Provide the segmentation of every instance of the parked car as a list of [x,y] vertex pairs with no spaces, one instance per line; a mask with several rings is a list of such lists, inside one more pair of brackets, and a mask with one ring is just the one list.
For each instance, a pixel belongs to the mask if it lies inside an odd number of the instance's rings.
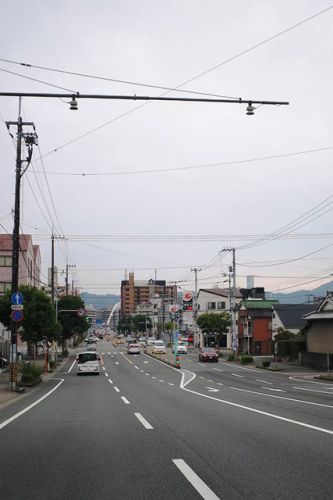
[[100,356],[95,352],[86,351],[78,354],[76,359],[77,363],[77,376],[85,373],[90,373],[94,374],[99,375],[99,364]]
[[132,343],[128,345],[127,353],[130,354],[140,354],[141,352],[141,348],[140,344],[136,343]]
[[164,341],[160,340],[155,340],[153,344],[152,351],[153,353],[158,354],[165,354],[166,352],[166,347]]
[[210,347],[204,347],[200,349],[199,354],[199,361],[203,362],[204,361],[209,361],[218,362],[218,354],[216,350],[214,348]]
[[[187,344],[183,342],[178,342],[177,346],[177,350],[178,354],[187,354]],[[176,348],[175,344],[173,344],[172,351],[174,354]]]

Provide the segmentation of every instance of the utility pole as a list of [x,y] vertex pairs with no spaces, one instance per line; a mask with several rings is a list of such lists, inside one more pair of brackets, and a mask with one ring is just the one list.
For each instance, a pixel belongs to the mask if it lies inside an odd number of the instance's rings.
[[[17,127],[16,164],[15,200],[14,205],[14,223],[12,241],[12,281],[11,285],[12,297],[18,297],[19,277],[19,254],[20,244],[19,240],[20,234],[20,195],[21,179],[31,162],[33,150],[33,145],[37,144],[37,135],[35,131],[35,125],[31,122],[23,122],[21,115],[21,96],[19,99],[19,109],[17,122],[7,121],[6,125],[9,132],[11,126]],[[20,311],[14,309],[14,305],[18,302],[19,298],[12,307],[11,318],[11,332],[10,355],[10,390],[16,390],[17,380],[17,338],[18,322],[23,321],[23,303]],[[23,139],[27,148],[27,156],[25,160],[22,160],[22,143]],[[24,132],[22,127],[32,127],[34,132]],[[27,164],[22,172],[22,165],[25,161]]]
[[66,266],[65,283],[66,297],[69,293],[69,281],[68,276],[69,272],[69,268],[76,268],[76,265],[71,265],[67,263]]
[[[198,309],[197,294],[198,284],[197,273],[201,271],[201,269],[195,268],[191,268],[191,272],[194,272],[195,276],[195,292],[193,308],[194,331],[194,346],[198,344],[198,329],[196,321],[197,321]],[[203,340],[203,336],[201,333],[200,335],[199,344],[202,348],[204,344]]]
[[54,270],[54,234],[53,229],[52,227],[51,246],[51,299],[53,305],[54,303],[55,293],[55,289]]
[[229,267],[229,271],[231,271],[232,277],[232,287],[230,288],[229,299],[230,303],[231,321],[231,338],[228,343],[227,347],[229,348],[231,347],[235,354],[238,350],[238,339],[236,321],[236,266],[235,247],[226,247],[222,248],[221,252],[232,252],[232,266]]

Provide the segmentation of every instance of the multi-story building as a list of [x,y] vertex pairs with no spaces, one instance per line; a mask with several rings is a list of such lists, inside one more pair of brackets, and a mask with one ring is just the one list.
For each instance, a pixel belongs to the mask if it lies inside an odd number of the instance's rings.
[[129,273],[129,279],[121,282],[121,315],[134,314],[137,312],[137,306],[144,304],[148,308],[152,305],[154,305],[154,301],[161,299],[169,303],[176,303],[177,297],[177,291],[175,286],[167,286],[165,280],[155,280],[151,279],[147,281],[135,281],[134,277],[134,273]]
[[[19,240],[19,270],[18,274],[19,281],[19,285],[28,285],[37,287],[41,286],[40,274],[41,272],[41,258],[39,245],[35,245],[33,244],[31,235],[20,235]],[[12,271],[12,235],[6,234],[0,234],[0,295],[11,289]]]

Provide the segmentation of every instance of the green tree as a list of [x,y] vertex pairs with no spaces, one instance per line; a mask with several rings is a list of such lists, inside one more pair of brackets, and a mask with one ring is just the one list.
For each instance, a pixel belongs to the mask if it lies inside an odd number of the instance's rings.
[[173,321],[169,321],[164,324],[164,329],[169,335],[169,341],[173,340],[172,339],[172,333],[175,327],[175,323]]
[[[49,340],[57,340],[58,333],[58,329],[55,322],[55,311],[49,296],[43,291],[34,287],[23,285],[18,288],[23,296],[23,311],[24,317],[23,321],[18,324],[20,328],[20,334],[23,341],[27,342],[29,353],[33,345],[37,349],[37,344],[43,340],[43,337],[48,337]],[[7,292],[4,296],[0,298],[0,320],[9,330],[11,322],[11,292]]]
[[218,346],[222,335],[226,334],[231,323],[230,314],[226,312],[220,313],[206,313],[199,316],[196,322],[199,327],[206,336],[212,334],[216,335],[216,341]]
[[132,320],[133,328],[136,332],[140,332],[142,333],[146,331],[147,329],[151,329],[152,325],[151,320],[147,315],[142,314],[132,315]]
[[61,334],[62,348],[63,352],[65,352],[67,340],[71,338],[76,342],[82,339],[83,335],[89,328],[89,323],[86,317],[78,314],[78,310],[84,309],[84,302],[80,297],[68,295],[61,298],[58,302],[58,322],[62,328]]
[[132,319],[130,315],[126,315],[119,319],[119,320],[117,328],[118,332],[125,334],[126,333],[130,333],[132,329]]

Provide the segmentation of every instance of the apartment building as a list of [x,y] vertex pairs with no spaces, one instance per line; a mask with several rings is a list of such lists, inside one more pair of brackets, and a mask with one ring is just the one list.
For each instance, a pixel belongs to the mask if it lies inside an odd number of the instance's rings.
[[137,312],[137,306],[144,304],[147,305],[153,305],[155,300],[160,299],[165,299],[166,302],[175,303],[177,299],[176,286],[167,286],[165,280],[155,280],[151,279],[147,281],[139,280],[141,281],[135,280],[134,273],[129,273],[128,280],[123,280],[121,283],[121,315],[133,314]]
[[[28,285],[37,287],[41,286],[40,276],[41,274],[41,257],[39,245],[35,245],[33,244],[31,235],[20,235],[19,240],[20,251],[19,252],[19,285]],[[6,291],[11,290],[12,270],[12,235],[6,234],[0,234],[0,295],[3,295]]]

